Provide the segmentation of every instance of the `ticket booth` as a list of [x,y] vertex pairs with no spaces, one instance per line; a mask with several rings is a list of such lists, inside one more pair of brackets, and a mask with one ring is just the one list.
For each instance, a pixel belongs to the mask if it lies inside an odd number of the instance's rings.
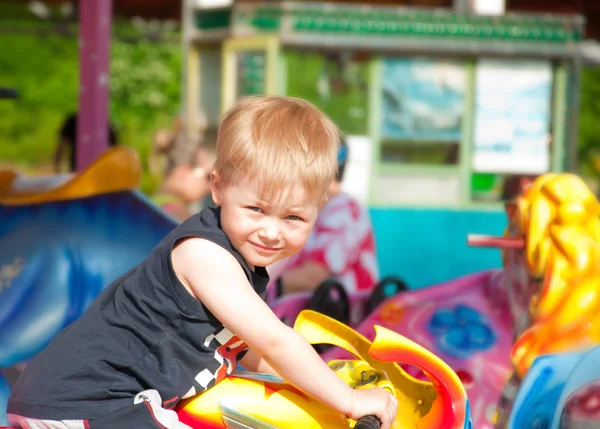
[[[522,180],[549,171],[570,170],[575,161],[577,110],[572,104],[579,88],[579,45],[584,31],[583,19],[579,16],[562,16],[509,14],[498,16],[466,15],[447,10],[321,3],[255,3],[237,2],[226,8],[204,8],[189,5],[184,42],[187,59],[185,98],[189,125],[202,111],[210,123],[217,124],[220,114],[240,96],[252,94],[280,94],[307,98],[330,116],[350,139],[353,169],[344,186],[370,207],[375,226],[382,274],[398,274],[417,287],[500,264],[496,253],[468,249],[465,243],[466,232],[500,233],[506,224],[502,201],[517,190]],[[432,259],[440,264],[431,270]]]

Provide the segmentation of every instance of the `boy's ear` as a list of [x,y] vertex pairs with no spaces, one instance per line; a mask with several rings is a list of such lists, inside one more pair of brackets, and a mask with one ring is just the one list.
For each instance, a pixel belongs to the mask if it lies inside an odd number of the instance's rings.
[[222,196],[220,178],[219,174],[214,170],[210,173],[210,182],[212,198],[214,203],[218,206],[220,206],[222,201]]

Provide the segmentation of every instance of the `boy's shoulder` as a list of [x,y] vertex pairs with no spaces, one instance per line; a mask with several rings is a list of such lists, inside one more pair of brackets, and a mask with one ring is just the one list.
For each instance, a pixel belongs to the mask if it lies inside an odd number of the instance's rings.
[[247,264],[241,255],[234,247],[225,231],[221,228],[220,219],[220,207],[214,208],[206,208],[187,219],[175,228],[171,234],[170,240],[173,245],[180,240],[185,239],[194,243],[192,246],[186,246],[186,252],[194,252],[199,253],[192,258],[196,260],[198,255],[210,256],[209,260],[214,261],[215,256],[219,254],[215,249],[221,248],[232,254],[237,261],[242,265],[245,270],[249,270]]
[[205,208],[200,212],[192,215],[175,227],[171,232],[164,240],[167,246],[173,248],[180,241],[186,239],[202,239],[207,242],[209,246],[217,245],[231,252],[233,251],[232,245],[225,231],[221,228],[219,212],[219,208]]
[[220,207],[212,208],[205,208],[198,213],[192,215],[182,222],[173,230],[172,234],[178,234],[190,232],[191,233],[207,233],[213,232],[219,235],[227,236],[220,226]]

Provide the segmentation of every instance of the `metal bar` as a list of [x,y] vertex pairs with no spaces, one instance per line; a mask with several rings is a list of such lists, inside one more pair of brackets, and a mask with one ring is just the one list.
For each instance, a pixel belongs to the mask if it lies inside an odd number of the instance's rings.
[[362,35],[358,36],[350,35],[342,37],[336,37],[324,34],[293,34],[281,34],[281,41],[284,46],[309,47],[327,50],[352,49],[375,51],[383,51],[387,54],[419,55],[423,54],[441,56],[481,56],[538,59],[557,58],[573,58],[577,56],[579,51],[576,43],[564,44],[548,44],[520,42],[516,43],[464,40],[407,38],[400,38]]
[[522,249],[524,246],[524,241],[522,238],[504,237],[497,237],[484,235],[472,234],[468,234],[467,239],[467,245],[475,247],[489,247],[507,249]]
[[465,96],[465,103],[463,111],[463,119],[461,133],[461,138],[459,151],[460,169],[460,188],[461,204],[466,205],[472,202],[471,182],[472,172],[472,159],[474,135],[475,102],[476,86],[475,60],[471,59],[465,65],[467,82]]
[[552,127],[551,161],[551,171],[559,173],[565,170],[565,145],[568,144],[566,140],[566,124],[567,76],[566,67],[564,63],[560,63],[555,66],[554,75],[553,102],[552,111]]
[[189,45],[188,46],[185,64],[185,76],[186,80],[185,91],[185,132],[186,136],[191,137],[194,135],[194,131],[198,128],[197,120],[201,109],[200,103],[202,90],[201,85],[202,79],[200,71],[200,50],[199,46]]
[[570,78],[569,101],[566,107],[568,112],[568,116],[566,125],[568,134],[566,141],[567,149],[567,163],[568,171],[577,173],[579,169],[578,157],[579,151],[579,126],[580,104],[580,86],[582,67],[582,63],[581,58],[577,58],[571,65]]
[[274,95],[278,94],[279,85],[278,81],[279,69],[278,63],[280,58],[279,54],[280,52],[280,45],[279,38],[275,36],[268,36],[266,41],[265,64],[265,77],[264,86],[266,95]]
[[79,12],[80,23],[79,78],[80,79],[76,145],[77,149],[76,166],[78,171],[84,169],[92,163],[108,146],[109,72],[112,4],[112,0],[87,0],[80,3]]
[[223,45],[222,50],[222,60],[221,103],[221,114],[225,113],[227,109],[231,107],[235,101],[237,90],[237,75],[238,71],[236,65],[235,52],[228,39]]
[[369,175],[369,192],[368,199],[370,206],[377,201],[377,184],[379,176],[379,168],[381,164],[381,139],[382,111],[383,105],[382,101],[383,69],[383,64],[380,56],[377,56],[370,60],[369,69],[368,100],[368,134],[371,140],[372,150],[370,174]]
[[182,42],[181,47],[182,53],[181,78],[185,85],[182,85],[181,96],[181,103],[183,107],[183,116],[186,120],[184,126],[184,132],[187,136],[191,131],[189,118],[192,117],[192,108],[191,103],[195,103],[193,97],[197,97],[197,93],[193,92],[189,89],[198,83],[194,82],[193,78],[190,74],[190,58],[193,54],[192,51],[194,47],[191,42],[192,35],[194,31],[194,24],[193,20],[194,14],[194,4],[193,0],[183,0],[181,13],[182,31],[181,38]]
[[288,62],[285,50],[284,49],[280,49],[278,56],[279,57],[277,67],[277,95],[288,95]]

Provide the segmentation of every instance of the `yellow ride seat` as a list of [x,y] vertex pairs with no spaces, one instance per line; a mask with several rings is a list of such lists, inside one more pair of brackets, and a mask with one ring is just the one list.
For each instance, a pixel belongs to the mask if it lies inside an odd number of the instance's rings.
[[134,189],[138,188],[141,180],[141,164],[137,152],[130,148],[118,146],[108,149],[103,153],[85,170],[75,174],[57,185],[49,188],[40,183],[38,189],[30,190],[20,190],[14,185],[19,176],[11,171],[0,171],[0,204],[16,206],[20,205],[39,204],[51,202],[83,198],[95,195]]

